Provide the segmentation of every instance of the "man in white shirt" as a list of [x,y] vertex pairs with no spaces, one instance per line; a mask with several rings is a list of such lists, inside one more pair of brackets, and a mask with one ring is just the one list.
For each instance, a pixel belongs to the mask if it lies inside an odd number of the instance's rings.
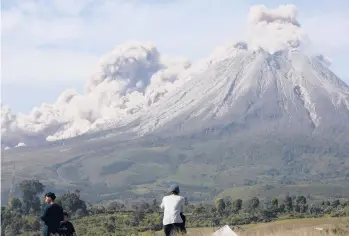
[[164,227],[165,235],[168,236],[172,235],[172,233],[177,232],[185,233],[186,232],[185,227],[183,220],[183,214],[182,214],[184,210],[185,200],[182,196],[179,196],[180,191],[179,190],[179,186],[177,185],[172,185],[169,190],[170,194],[170,195],[164,197],[160,206],[164,211],[163,223]]

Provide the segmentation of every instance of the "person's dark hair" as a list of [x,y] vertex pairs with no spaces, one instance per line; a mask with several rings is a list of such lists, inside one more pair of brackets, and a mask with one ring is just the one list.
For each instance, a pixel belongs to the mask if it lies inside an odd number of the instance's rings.
[[178,195],[180,193],[179,186],[174,184],[175,185],[171,185],[169,189],[169,192],[173,194]]
[[69,217],[69,214],[67,212],[63,212],[63,216]]
[[56,195],[54,193],[50,192],[49,192],[45,194],[45,197],[49,197],[53,200],[57,199],[56,198]]

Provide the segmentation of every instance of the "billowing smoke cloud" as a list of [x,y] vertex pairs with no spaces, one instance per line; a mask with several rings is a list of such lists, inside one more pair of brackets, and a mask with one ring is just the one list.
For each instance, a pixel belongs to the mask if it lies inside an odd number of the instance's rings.
[[[138,117],[154,104],[159,103],[164,96],[182,85],[191,78],[191,74],[205,70],[208,66],[233,56],[240,50],[257,50],[261,48],[272,53],[283,49],[298,48],[306,42],[306,36],[297,20],[297,8],[292,5],[285,5],[275,9],[268,9],[263,6],[257,6],[251,7],[248,18],[248,32],[246,42],[240,42],[222,46],[218,48],[207,58],[198,62],[192,66],[189,61],[182,59],[165,58],[159,54],[155,46],[149,43],[143,43],[132,42],[119,45],[110,53],[103,57],[96,72],[85,84],[85,92],[80,94],[70,89],[63,92],[54,104],[44,104],[33,109],[29,115],[14,115],[8,106],[1,106],[2,148],[29,145],[33,143],[67,138],[76,136],[90,131],[103,129],[107,127],[126,124]],[[322,61],[329,62],[321,56]]]
[[305,33],[297,20],[297,16],[298,12],[296,7],[293,5],[282,5],[275,9],[268,9],[264,6],[260,5],[251,7],[248,18],[248,41],[250,48],[256,49],[261,48],[272,53],[281,50],[288,48],[297,48],[308,41]]
[[[1,103],[1,133],[2,141],[5,137],[6,139],[6,144],[10,146],[14,146],[14,145],[18,144],[18,138],[13,136],[18,132],[17,128],[16,119],[17,119],[16,115],[12,114],[10,107],[5,105]],[[6,148],[9,146],[5,146],[2,148]]]
[[3,148],[16,146],[45,140],[49,141],[72,137],[85,133],[91,130],[99,129],[110,123],[122,125],[136,118],[138,114],[154,103],[158,102],[164,95],[182,83],[179,74],[191,66],[189,61],[181,59],[162,59],[154,44],[132,42],[119,45],[109,54],[103,57],[99,65],[98,71],[86,82],[84,94],[79,94],[73,90],[69,89],[65,91],[60,95],[55,104],[44,104],[33,109],[29,115],[14,115],[8,106],[2,105],[2,140]]

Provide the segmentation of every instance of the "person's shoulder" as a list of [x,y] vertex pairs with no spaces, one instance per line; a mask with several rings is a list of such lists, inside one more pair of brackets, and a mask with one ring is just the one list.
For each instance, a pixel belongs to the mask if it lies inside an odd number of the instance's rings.
[[52,207],[53,207],[58,210],[63,210],[62,206],[58,204],[54,203],[53,205],[52,203]]

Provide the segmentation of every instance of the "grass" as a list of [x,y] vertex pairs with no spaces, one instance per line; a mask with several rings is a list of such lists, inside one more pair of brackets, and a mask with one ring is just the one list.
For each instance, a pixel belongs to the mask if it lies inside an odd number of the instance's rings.
[[[327,218],[313,219],[308,219],[284,220],[265,224],[257,224],[249,228],[244,232],[242,232],[238,235],[245,236],[256,236],[271,235],[269,236],[284,235],[286,236],[291,235],[302,235],[306,236],[319,235],[349,235],[349,218]],[[317,230],[322,229],[324,230]]]
[[[307,219],[285,220],[262,224],[254,224],[243,226],[241,230],[234,230],[238,236],[349,236],[349,218],[323,218],[321,219]],[[210,236],[219,228],[189,228],[188,231],[188,235],[199,236]],[[164,234],[161,232],[157,232],[154,236],[159,236]]]

